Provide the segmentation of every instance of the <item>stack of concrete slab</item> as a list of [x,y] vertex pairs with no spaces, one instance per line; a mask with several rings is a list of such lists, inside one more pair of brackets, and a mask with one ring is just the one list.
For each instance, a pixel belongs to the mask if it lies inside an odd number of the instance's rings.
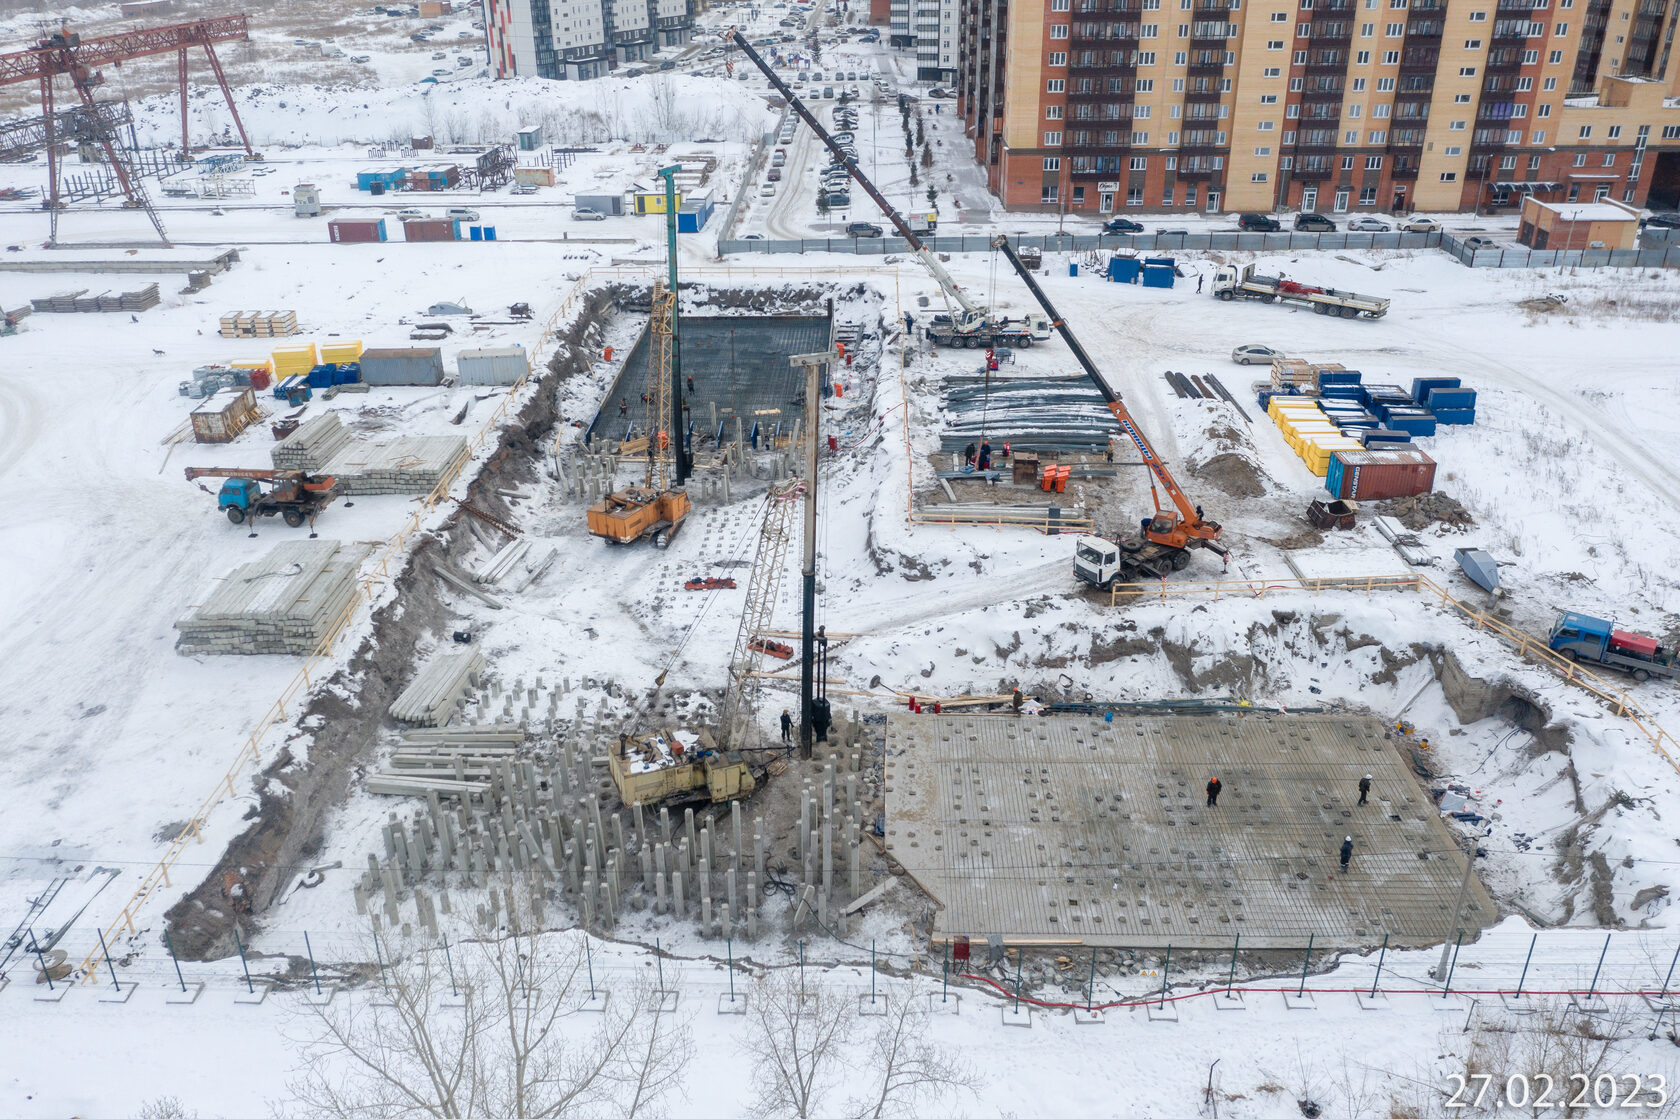
[[389,708],[389,713],[396,721],[423,726],[442,727],[452,718],[484,668],[484,658],[478,650],[468,652],[444,654],[436,657],[420,670]]
[[358,568],[367,548],[328,540],[301,540],[278,544],[260,559],[237,567],[213,587],[204,602],[177,621],[177,651],[183,654],[308,654],[315,650],[354,599]]
[[375,794],[422,796],[434,791],[441,796],[470,794],[489,791],[492,776],[503,763],[517,761],[517,753],[527,737],[523,729],[516,726],[494,725],[410,730],[393,750],[383,770],[367,779],[367,790]]
[[306,421],[271,450],[271,460],[276,469],[307,471],[313,473],[322,473],[327,462],[351,444],[351,435],[342,425],[337,412],[329,412]]
[[372,444],[351,442],[333,455],[321,468],[321,472],[336,477],[340,494],[425,494],[431,492],[444,477],[453,475],[468,459],[467,441],[462,436],[420,436],[400,438],[386,443]]

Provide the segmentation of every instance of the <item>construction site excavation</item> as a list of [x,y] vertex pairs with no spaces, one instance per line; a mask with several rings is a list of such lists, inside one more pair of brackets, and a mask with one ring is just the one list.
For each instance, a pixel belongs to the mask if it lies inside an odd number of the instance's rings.
[[[1489,202],[1464,215],[1376,214],[1357,165],[1298,155],[1274,183],[1249,182],[1178,115],[1260,135],[1318,118],[1335,81],[1227,112],[1214,57],[1151,51],[1107,91],[1070,86],[1065,125],[1002,70],[984,84],[851,4],[653,6],[610,11],[611,52],[590,54],[593,17],[521,1],[229,14],[184,0],[74,10],[75,25],[0,9],[0,107],[0,335],[0,1004],[0,1119],[291,1119],[915,1116],[1418,1119],[1563,1112],[1512,1093],[1577,1076],[1659,1115],[1680,1073],[1675,806],[1680,795],[1680,471],[1672,463],[1680,294],[1665,219],[1583,196],[1580,222],[1519,195],[1580,188],[1651,196],[1671,177],[1654,78],[1585,91],[1511,90],[1540,129],[1596,127],[1592,162],[1507,170],[1464,108]],[[1076,84],[1105,19],[1050,8],[1045,43]],[[1505,90],[1516,55],[1503,14],[1462,86]],[[1411,161],[1410,88],[1368,159]],[[1131,120],[1131,156],[1090,156],[1090,120]],[[1403,81],[1432,17],[1415,6],[1391,36]],[[1302,212],[1222,214],[1246,185]]]

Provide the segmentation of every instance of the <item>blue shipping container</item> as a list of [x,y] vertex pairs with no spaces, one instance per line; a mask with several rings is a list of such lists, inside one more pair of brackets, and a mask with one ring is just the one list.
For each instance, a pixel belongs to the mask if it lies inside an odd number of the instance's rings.
[[1135,283],[1138,279],[1142,268],[1138,258],[1117,256],[1110,259],[1108,266],[1108,278],[1112,281],[1124,283]]
[[1469,408],[1474,407],[1477,395],[1475,390],[1456,388],[1434,388],[1428,391],[1426,399],[1420,402],[1432,410]]
[[1411,388],[1411,395],[1413,399],[1420,403],[1426,402],[1429,392],[1435,388],[1456,388],[1460,386],[1461,382],[1459,378],[1451,377],[1434,377],[1432,378],[1417,378],[1413,380]]
[[1391,429],[1379,428],[1360,433],[1359,439],[1368,447],[1375,447],[1383,445],[1402,445],[1411,443],[1411,437],[1408,433]]
[[340,363],[335,366],[333,378],[333,385],[360,383],[360,363],[352,362],[350,363]]
[[1326,386],[1335,385],[1358,385],[1361,380],[1361,372],[1354,370],[1344,370],[1342,371],[1325,371],[1318,374],[1318,382],[1321,392]]
[[306,383],[313,388],[323,388],[330,387],[334,382],[334,376],[335,366],[330,363],[315,365],[306,376]]
[[1437,420],[1432,414],[1425,412],[1420,414],[1408,415],[1393,415],[1388,418],[1388,426],[1392,429],[1403,431],[1415,438],[1432,436],[1436,434]]
[[1473,407],[1467,409],[1444,409],[1436,411],[1434,415],[1439,424],[1454,426],[1465,426],[1475,424],[1475,411]]
[[1175,265],[1170,261],[1151,261],[1144,261],[1142,273],[1142,285],[1149,288],[1171,289],[1174,285],[1176,274]]

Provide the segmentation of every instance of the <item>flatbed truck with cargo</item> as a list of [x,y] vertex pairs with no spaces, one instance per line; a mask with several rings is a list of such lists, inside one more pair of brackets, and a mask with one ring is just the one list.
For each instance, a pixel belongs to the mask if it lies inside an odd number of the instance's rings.
[[1316,313],[1350,318],[1363,317],[1374,319],[1383,317],[1391,305],[1388,299],[1309,284],[1279,276],[1273,276],[1257,273],[1252,263],[1239,269],[1232,265],[1224,265],[1217,270],[1213,283],[1213,295],[1226,302],[1237,298],[1256,299],[1269,303],[1282,301],[1311,307]]
[[999,321],[985,320],[972,329],[965,330],[947,314],[937,314],[926,328],[926,337],[937,346],[972,348],[1029,348],[1036,342],[1047,341],[1051,336],[1051,326],[1048,320],[1039,315],[1025,320],[1007,319]]
[[1673,678],[1679,669],[1673,652],[1665,649],[1653,638],[1617,629],[1611,621],[1576,612],[1565,612],[1558,617],[1549,634],[1548,647],[1575,662],[1614,668],[1628,673],[1637,681],[1644,682],[1652,677]]

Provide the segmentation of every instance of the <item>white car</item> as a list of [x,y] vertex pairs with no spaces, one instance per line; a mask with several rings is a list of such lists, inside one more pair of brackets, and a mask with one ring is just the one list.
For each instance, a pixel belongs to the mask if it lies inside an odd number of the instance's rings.
[[572,220],[587,221],[596,221],[605,220],[606,215],[597,210],[587,207],[578,207],[573,210]]
[[1441,232],[1442,226],[1438,221],[1425,217],[1416,217],[1403,220],[1399,223],[1399,229],[1404,232],[1424,233]]
[[1247,344],[1236,347],[1232,352],[1232,359],[1235,363],[1244,365],[1261,364],[1270,364],[1276,359],[1283,357],[1282,352],[1267,346],[1258,344]]
[[770,198],[775,196],[777,192],[777,185],[773,183],[767,183],[760,188],[760,196],[764,198]]
[[1371,232],[1387,232],[1392,230],[1392,226],[1388,223],[1373,217],[1363,216],[1352,219],[1346,227],[1348,231]]
[[395,216],[399,219],[404,220],[418,220],[427,218],[428,215],[422,210],[415,208],[406,208],[397,211]]
[[476,223],[480,221],[480,216],[477,210],[469,208],[454,207],[446,210],[444,216],[447,220],[463,221],[471,223]]

